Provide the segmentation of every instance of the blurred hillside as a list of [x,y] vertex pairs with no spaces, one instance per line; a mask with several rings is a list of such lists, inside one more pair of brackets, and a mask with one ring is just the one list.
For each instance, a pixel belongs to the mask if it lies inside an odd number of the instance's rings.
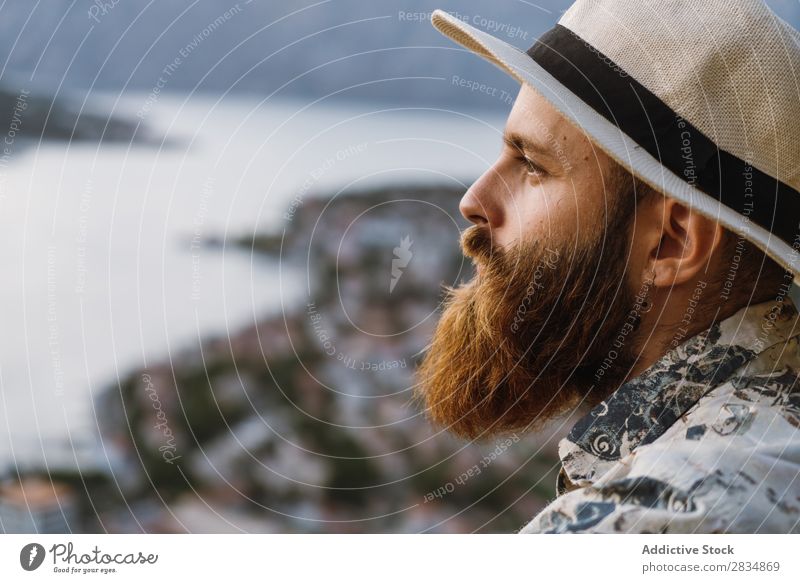
[[435,31],[427,18],[436,7],[456,12],[473,24],[487,28],[526,49],[540,33],[552,25],[567,2],[563,0],[518,1],[489,3],[478,0],[413,0],[374,2],[351,0],[268,2],[257,0],[173,0],[164,3],[145,0],[106,1],[91,0],[32,3],[22,0],[9,0],[0,5],[0,54],[5,62],[0,77],[8,86],[9,76],[35,86],[79,92],[158,89],[175,92],[251,92],[264,95],[317,97],[334,94],[340,99],[375,99],[406,104],[426,104],[501,107],[449,83],[454,74],[512,91],[517,84],[490,66],[478,66],[474,58]]
[[[249,92],[264,95],[368,99],[413,105],[501,108],[504,104],[452,85],[453,76],[478,81],[516,94],[516,82],[441,36],[429,23],[430,12],[439,7],[525,50],[556,21],[572,0],[510,0],[489,3],[482,0],[389,0],[375,3],[364,0],[337,0],[274,2],[255,0],[173,0],[164,3],[147,0],[56,0],[32,3],[25,0],[7,0],[0,5],[0,83],[14,90],[19,85],[50,90],[84,92],[129,90],[187,92]],[[800,27],[800,4],[795,0],[768,0],[767,5],[796,28]]]
[[[107,116],[87,112],[85,100],[98,93],[142,92],[141,119],[162,93],[244,93],[272,97],[297,97],[338,101],[365,100],[412,106],[492,110],[507,109],[518,88],[516,81],[441,36],[430,24],[430,13],[438,7],[525,50],[556,22],[571,0],[510,0],[493,4],[477,0],[390,0],[378,3],[359,0],[268,2],[257,0],[174,0],[166,3],[147,0],[60,0],[32,3],[22,0],[8,0],[0,5],[0,117],[11,117],[8,101],[23,91],[32,91],[43,105],[31,111],[27,131],[33,133],[48,118],[46,137],[83,139],[104,130],[105,139],[124,139],[132,135],[131,120],[114,120],[106,127]],[[796,27],[800,27],[800,3],[795,0],[768,0],[771,9]],[[488,85],[495,99],[468,87]],[[54,111],[48,111],[50,102],[58,98]]]
[[[295,532],[465,532],[475,530],[508,532],[519,528],[555,494],[556,443],[543,434],[535,437],[514,435],[478,444],[463,443],[430,426],[411,400],[414,368],[434,326],[441,284],[472,276],[457,246],[457,207],[460,191],[431,187],[351,193],[328,200],[310,200],[292,211],[285,235],[238,241],[246,250],[269,256],[281,253],[281,263],[307,268],[311,288],[304,308],[270,318],[230,336],[205,340],[202,345],[131,375],[99,397],[96,407],[105,445],[119,461],[114,471],[122,492],[116,492],[117,503],[100,511],[104,527],[119,531],[217,531],[237,530]],[[412,257],[390,292],[392,250],[406,238]],[[103,495],[107,504],[115,495]]]
[[[516,84],[487,64],[482,64],[435,31],[426,17],[440,7],[526,50],[539,34],[551,27],[572,1],[556,0],[486,2],[482,0],[391,0],[373,3],[366,0],[339,0],[272,2],[257,0],[173,0],[164,3],[147,0],[55,0],[32,3],[25,0],[6,0],[0,7],[0,54],[4,63],[0,78],[15,74],[50,88],[91,90],[152,89],[163,76],[167,91],[247,91],[267,95],[320,97],[341,91],[339,97],[430,104],[493,107],[472,93],[449,86],[453,75],[484,82],[504,90],[513,90]],[[768,0],[770,7],[797,28],[800,23],[800,4],[795,0]]]
[[[16,92],[0,84],[0,127],[8,128],[5,142],[7,153],[16,145],[27,145],[25,141],[43,139],[69,141],[98,141],[148,144],[162,141],[152,134],[147,126],[140,124],[140,120],[133,116],[127,117],[94,109],[95,104],[91,102],[89,108],[70,97],[55,98],[51,92],[41,90],[33,92],[23,86]],[[170,140],[164,140],[164,145],[170,145]]]

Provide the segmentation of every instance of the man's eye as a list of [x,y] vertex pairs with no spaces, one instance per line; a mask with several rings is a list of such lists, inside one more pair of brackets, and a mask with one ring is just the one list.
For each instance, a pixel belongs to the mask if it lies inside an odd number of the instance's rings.
[[529,158],[524,155],[521,159],[525,165],[527,170],[528,174],[535,176],[543,176],[545,173],[545,171],[533,161]]

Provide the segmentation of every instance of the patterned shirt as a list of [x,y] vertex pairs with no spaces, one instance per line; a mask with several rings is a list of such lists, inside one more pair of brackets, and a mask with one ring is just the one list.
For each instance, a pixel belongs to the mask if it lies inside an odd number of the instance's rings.
[[562,465],[556,485],[557,497],[519,532],[524,533],[800,533],[800,336],[800,316],[788,295],[781,301],[770,301],[748,307],[673,348],[639,376],[621,385],[615,392],[580,419],[558,445]]

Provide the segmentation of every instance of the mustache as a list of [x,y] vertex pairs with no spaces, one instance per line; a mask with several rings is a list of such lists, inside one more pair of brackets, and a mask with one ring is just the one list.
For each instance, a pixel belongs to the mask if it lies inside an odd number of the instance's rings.
[[491,263],[496,261],[504,256],[503,250],[494,245],[490,230],[485,227],[474,225],[462,231],[460,242],[462,253],[467,257],[478,263]]
[[510,277],[527,277],[529,268],[528,261],[529,257],[536,257],[540,249],[540,243],[534,240],[526,239],[506,248],[495,244],[489,228],[477,225],[473,225],[462,232],[460,241],[462,252],[468,258],[489,278],[507,283]]

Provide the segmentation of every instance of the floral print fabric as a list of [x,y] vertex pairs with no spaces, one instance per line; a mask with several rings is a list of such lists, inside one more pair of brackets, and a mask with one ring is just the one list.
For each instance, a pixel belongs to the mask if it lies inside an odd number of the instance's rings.
[[800,321],[795,304],[788,297],[749,306],[672,349],[638,377],[627,382],[577,422],[558,446],[562,465],[556,485],[557,497],[522,529],[522,533],[620,532],[624,533],[800,533],[800,345]]

